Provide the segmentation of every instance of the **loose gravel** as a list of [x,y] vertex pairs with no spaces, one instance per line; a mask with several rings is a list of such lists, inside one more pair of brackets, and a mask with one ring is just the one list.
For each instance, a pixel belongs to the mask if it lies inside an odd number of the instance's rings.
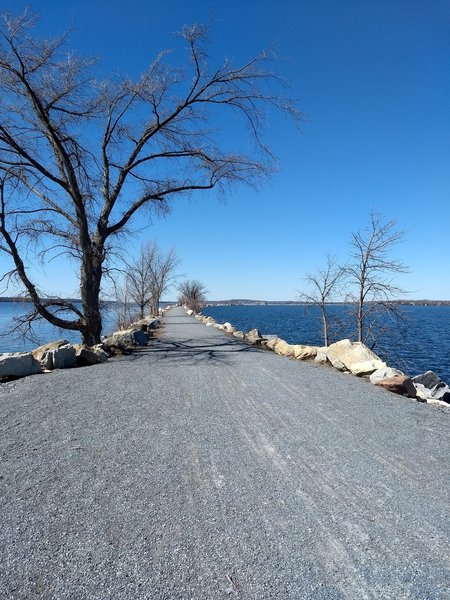
[[360,379],[323,367],[292,361],[246,345],[174,309],[165,316],[165,327],[157,342],[142,351],[89,368],[59,371],[18,380],[0,393],[1,420],[0,431],[0,599],[102,600],[219,599],[432,599],[449,598],[448,456],[449,422],[446,412],[384,391]]

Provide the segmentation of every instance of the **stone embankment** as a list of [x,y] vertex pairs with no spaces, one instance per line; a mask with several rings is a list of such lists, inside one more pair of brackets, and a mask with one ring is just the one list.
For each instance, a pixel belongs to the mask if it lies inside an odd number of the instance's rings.
[[119,330],[104,338],[101,343],[93,347],[89,347],[82,344],[72,344],[65,340],[59,340],[48,343],[37,348],[30,352],[14,353],[0,353],[0,379],[17,378],[35,374],[48,372],[57,369],[89,366],[104,362],[110,357],[119,354],[130,351],[134,348],[147,345],[154,332],[160,325],[160,319],[152,315],[131,324],[126,330]]
[[212,317],[203,315],[184,307],[188,315],[193,315],[199,321],[209,327],[213,327],[240,340],[274,352],[282,356],[295,360],[310,360],[317,363],[330,365],[340,371],[366,378],[373,384],[394,393],[431,404],[446,406],[450,405],[450,387],[434,373],[430,371],[411,378],[400,370],[390,367],[379,357],[362,343],[353,342],[348,339],[341,340],[326,347],[321,347],[297,344],[293,345],[276,336],[263,336],[256,328],[246,333],[238,330],[230,323],[218,324]]

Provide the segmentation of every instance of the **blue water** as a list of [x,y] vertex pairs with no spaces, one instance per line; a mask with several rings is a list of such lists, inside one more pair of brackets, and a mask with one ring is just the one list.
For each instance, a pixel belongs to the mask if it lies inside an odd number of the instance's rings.
[[[413,376],[428,370],[434,370],[441,378],[450,383],[450,306],[405,306],[401,308],[406,320],[398,327],[396,322],[388,323],[389,329],[388,334],[384,335],[375,351],[391,365]],[[291,343],[323,345],[320,314],[317,307],[306,307],[298,305],[232,306],[206,307],[202,313],[213,316],[218,322],[230,322],[240,330],[247,331],[256,327],[264,334],[275,334]],[[3,335],[11,329],[13,315],[23,314],[31,306],[21,303],[0,302],[0,352],[23,351],[31,350],[40,343],[63,338],[74,343],[81,342],[80,335],[76,332],[56,328],[45,321],[40,321],[34,329],[39,342],[23,339],[11,334]],[[350,317],[348,306],[337,305],[330,308],[330,316],[336,330],[335,339],[346,337],[354,338],[354,326],[349,324]],[[104,311],[104,332],[109,333],[115,329],[115,310],[111,305]]]
[[[387,361],[389,365],[398,368],[412,376],[432,369],[445,381],[450,382],[450,306],[402,306],[400,309],[405,320],[399,324],[395,321],[384,321],[389,329],[378,342],[375,352]],[[323,345],[320,312],[318,307],[306,307],[299,305],[269,305],[239,306],[227,306],[207,307],[202,310],[203,314],[211,316],[218,322],[231,322],[238,330],[247,331],[256,327],[264,334],[275,334],[293,344]],[[354,338],[354,328],[350,320],[350,306],[336,305],[330,308],[330,316],[335,325],[335,339],[346,337]]]
[[[43,319],[36,321],[33,327],[33,332],[36,340],[25,339],[18,334],[10,333],[11,329],[14,325],[14,317],[25,314],[32,309],[32,305],[28,303],[16,302],[0,302],[0,352],[17,352],[28,351],[34,348],[38,345],[52,340],[65,339],[72,343],[81,343],[81,336],[77,331],[65,330],[53,326]],[[116,329],[115,324],[116,316],[113,305],[109,305],[103,312],[103,330],[106,335]],[[67,318],[72,318],[70,314]]]

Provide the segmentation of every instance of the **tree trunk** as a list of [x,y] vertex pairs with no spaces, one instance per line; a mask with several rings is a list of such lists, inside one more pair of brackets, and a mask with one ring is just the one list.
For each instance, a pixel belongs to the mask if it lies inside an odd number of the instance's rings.
[[84,254],[81,272],[81,281],[80,285],[82,308],[83,306],[84,321],[83,326],[81,331],[83,344],[90,346],[100,343],[101,339],[102,325],[102,320],[100,308],[100,291],[102,275],[102,265],[101,250],[94,253],[89,252]]
[[139,306],[139,317],[140,319],[144,319],[144,313],[145,303],[140,303]]
[[328,324],[325,306],[323,305],[321,306],[322,314],[323,329],[324,341],[324,345],[327,346],[329,345],[328,330]]
[[363,317],[364,299],[361,293],[358,304],[357,322],[358,342],[363,342],[363,322],[364,318]]

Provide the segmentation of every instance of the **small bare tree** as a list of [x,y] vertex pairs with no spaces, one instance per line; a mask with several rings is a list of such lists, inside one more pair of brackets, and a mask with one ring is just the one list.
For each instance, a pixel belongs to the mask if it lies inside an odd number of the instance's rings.
[[342,267],[338,265],[334,257],[327,255],[325,266],[312,273],[307,273],[305,279],[308,290],[300,293],[300,298],[306,302],[319,307],[321,312],[323,337],[325,346],[329,346],[330,336],[330,325],[328,312],[327,310],[329,302],[333,300],[342,288],[342,282],[345,271]]
[[179,294],[179,303],[185,305],[190,309],[196,312],[203,306],[206,301],[206,297],[207,291],[204,285],[199,280],[185,280],[178,286]]
[[398,307],[393,301],[407,292],[395,283],[395,275],[408,272],[408,268],[401,262],[392,257],[392,251],[404,236],[404,232],[397,229],[397,220],[383,221],[378,214],[371,213],[367,227],[363,230],[352,233],[350,242],[351,248],[351,255],[350,264],[345,268],[349,284],[355,288],[356,292],[353,298],[356,308],[357,340],[373,348],[384,331],[384,327],[381,322],[387,315],[398,321],[402,317]]
[[140,255],[133,261],[126,264],[126,288],[129,298],[139,307],[139,317],[143,319],[146,308],[152,315],[157,315],[161,298],[164,293],[166,293],[175,282],[177,277],[176,269],[180,263],[180,260],[172,247],[166,254],[161,250],[155,242],[148,242],[141,247]]
[[[206,29],[200,26],[185,27],[180,34],[188,53],[185,69],[175,68],[166,62],[168,53],[162,51],[138,79],[115,77],[104,81],[93,62],[65,51],[66,36],[51,40],[37,40],[28,33],[35,23],[33,18],[27,14],[16,18],[5,15],[0,23],[0,246],[35,307],[35,313],[59,327],[81,332],[84,344],[92,345],[100,341],[102,322],[100,300],[103,278],[120,234],[132,231],[135,216],[151,210],[167,211],[172,200],[199,191],[226,190],[228,186],[243,183],[254,186],[273,171],[273,157],[262,140],[266,109],[273,108],[298,118],[299,114],[291,104],[271,90],[279,80],[267,67],[273,57],[265,52],[236,67],[229,60],[210,68],[206,49]],[[46,260],[62,252],[78,264],[81,308],[67,301],[47,299],[30,275],[30,264],[35,263],[40,253]],[[230,152],[221,131],[234,124],[239,116],[248,127],[236,130],[236,137],[247,130],[254,143],[254,149],[248,155]],[[251,147],[241,139],[237,147]]]
[[131,298],[128,287],[128,282],[125,277],[124,280],[114,281],[114,291],[112,295],[114,302],[115,325],[119,329],[126,329],[131,323],[137,319],[136,307]]

